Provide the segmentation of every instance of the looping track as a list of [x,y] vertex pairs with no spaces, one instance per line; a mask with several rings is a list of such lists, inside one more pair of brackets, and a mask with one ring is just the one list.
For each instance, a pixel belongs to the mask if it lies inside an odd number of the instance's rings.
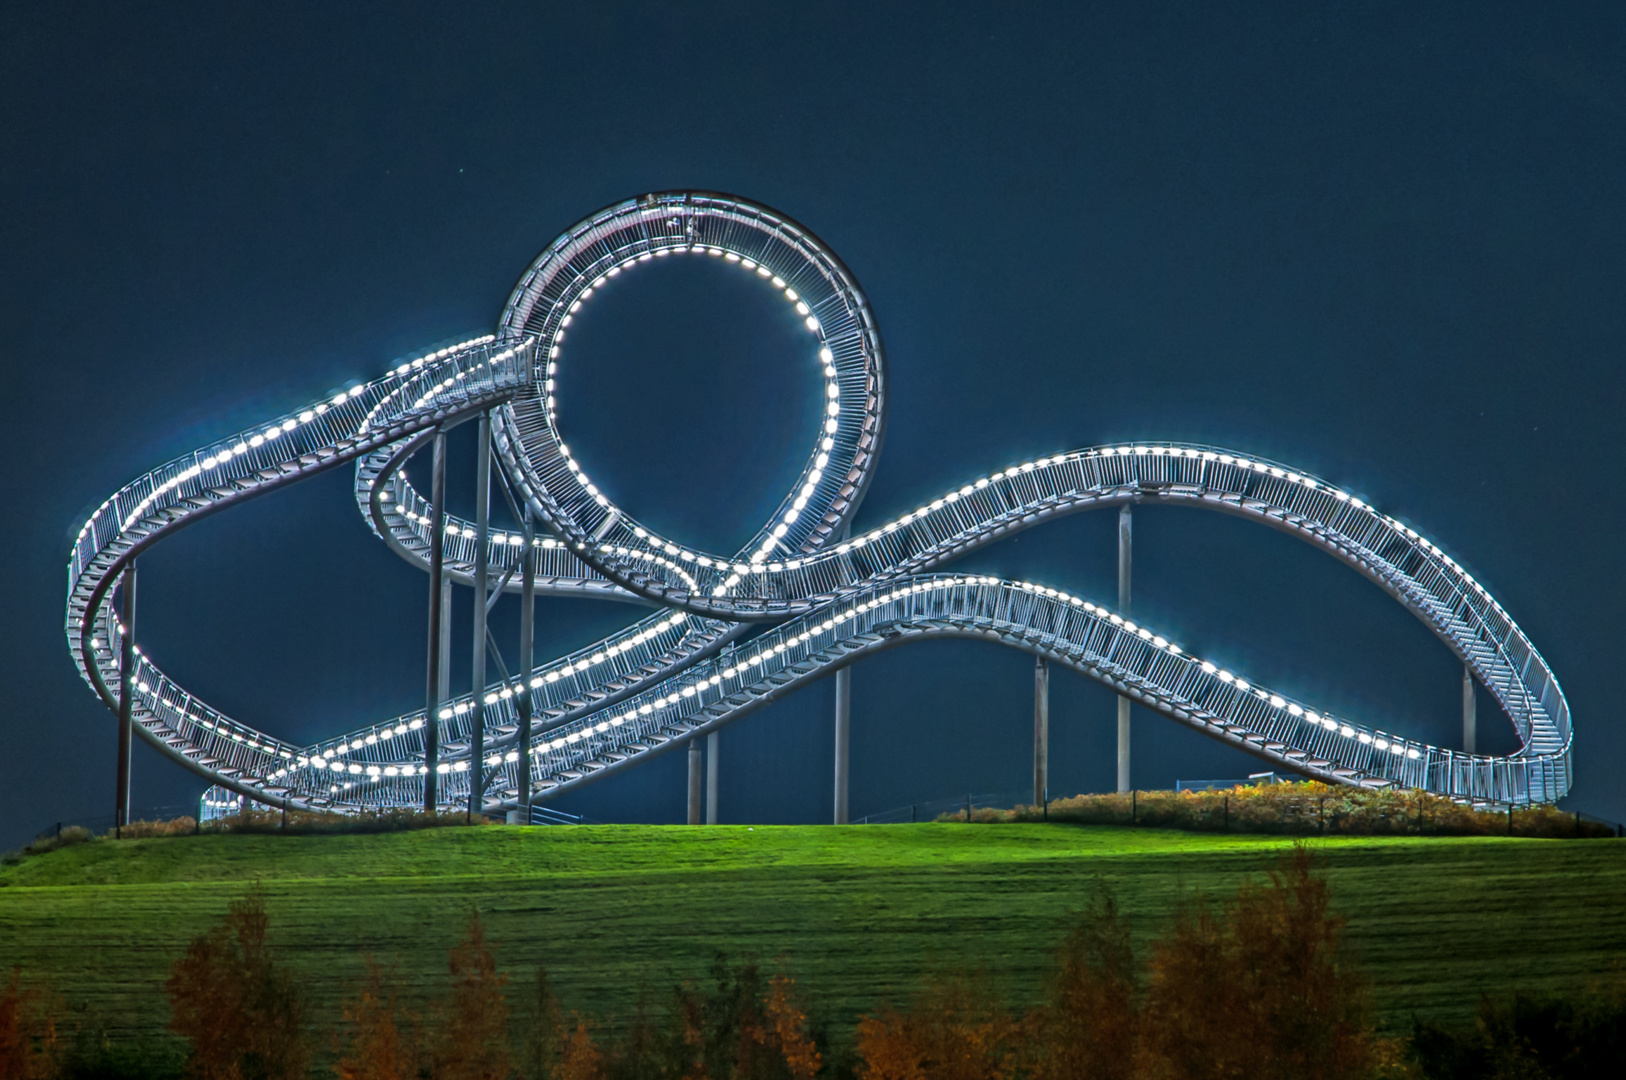
[[[728,722],[869,652],[929,636],[986,637],[1064,664],[1173,719],[1299,773],[1346,784],[1411,786],[1474,801],[1555,801],[1571,787],[1569,706],[1548,666],[1513,620],[1455,560],[1415,530],[1323,480],[1259,458],[1200,445],[1140,443],[1062,453],[979,477],[873,530],[843,539],[872,474],[884,426],[883,356],[874,317],[850,273],[810,232],[779,214],[735,197],[671,192],[610,206],[559,237],[523,276],[494,334],[403,361],[385,376],[161,466],[113,494],[83,526],[70,556],[66,635],[84,679],[117,711],[119,631],[110,598],[121,569],[145,548],[207,514],[339,465],[356,463],[356,499],[371,527],[402,557],[427,569],[430,539],[425,502],[406,480],[400,465],[434,431],[491,410],[495,452],[506,481],[553,533],[536,541],[538,591],[640,602],[658,610],[606,639],[440,708],[441,798],[451,806],[468,792],[471,725],[484,724],[491,809],[514,799],[519,694],[531,694],[536,725],[530,740],[539,798],[560,793]],[[1512,719],[1522,747],[1508,758],[1464,754],[1325,714],[1190,655],[1162,635],[1080,597],[1036,584],[932,573],[967,552],[1055,516],[1138,501],[1211,509],[1258,521],[1309,542],[1368,577],[1421,619],[1469,667]],[[686,547],[627,517],[585,473],[561,437],[555,379],[581,306],[653,260],[672,257],[733,263],[792,304],[808,331],[808,356],[824,375],[825,415],[797,484],[746,547],[729,558]],[[275,803],[350,808],[422,804],[426,713],[416,712],[307,746],[291,745],[218,713],[138,656],[134,715],[145,740],[225,789]],[[448,517],[444,565],[454,581],[473,583],[476,529]],[[498,530],[489,537],[493,586],[515,590],[522,536]]]

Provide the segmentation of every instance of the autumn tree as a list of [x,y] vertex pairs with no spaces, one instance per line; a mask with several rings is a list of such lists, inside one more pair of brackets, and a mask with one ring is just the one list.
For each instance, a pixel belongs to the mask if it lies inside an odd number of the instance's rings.
[[189,1075],[196,1080],[291,1080],[305,1076],[310,1059],[306,1002],[295,979],[275,963],[268,937],[269,922],[263,892],[258,889],[230,905],[222,924],[195,938],[172,968],[165,985],[172,1010],[171,1029],[190,1042]]
[[1149,1077],[1210,1078],[1247,1076],[1252,1080],[1291,1080],[1302,1077],[1342,1080],[1371,1074],[1380,1047],[1370,1024],[1367,988],[1355,967],[1339,952],[1343,920],[1331,912],[1329,883],[1317,873],[1309,849],[1297,844],[1264,884],[1244,884],[1222,918],[1203,905],[1182,911],[1170,936],[1157,945],[1151,960],[1149,995],[1143,1026],[1143,1060]]
[[439,1011],[440,1029],[434,1064],[434,1076],[439,1080],[507,1080],[512,1062],[507,1033],[509,1008],[503,991],[508,977],[497,972],[494,954],[486,942],[484,923],[476,912],[470,919],[463,939],[448,952],[452,988]]
[[418,1056],[409,1030],[403,1030],[406,1021],[398,1006],[395,988],[385,969],[369,956],[367,963],[367,978],[358,997],[344,1007],[343,1016],[350,1029],[336,1069],[340,1080],[413,1080],[418,1071]]
[[1071,1080],[1081,1077],[1103,1080],[1129,1080],[1133,1077],[1138,1028],[1134,954],[1128,921],[1120,912],[1115,897],[1103,888],[1087,914],[1064,941],[1048,1003],[1030,1019],[1036,1036],[1030,1049],[1034,1058],[1033,1075],[1041,1080]]
[[1021,1025],[993,1003],[993,995],[970,979],[957,976],[934,979],[906,1012],[887,1011],[861,1019],[858,1032],[859,1076],[862,1080],[1002,1080],[1014,1076],[1026,1034]]
[[532,986],[532,991],[521,1013],[522,1033],[520,1041],[520,1074],[528,1080],[552,1080],[567,1036],[560,1003],[545,967],[538,966]]
[[586,1021],[577,1014],[574,1026],[564,1037],[557,1062],[552,1067],[550,1080],[601,1080],[604,1073],[604,1055],[594,1039]]
[[19,966],[13,970],[10,981],[0,991],[0,1080],[42,1080],[55,1074],[59,1045],[53,1004],[44,992],[35,987],[24,987]]

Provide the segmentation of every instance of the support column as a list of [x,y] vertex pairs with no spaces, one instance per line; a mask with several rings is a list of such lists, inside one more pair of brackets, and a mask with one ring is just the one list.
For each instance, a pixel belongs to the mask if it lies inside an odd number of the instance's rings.
[[1477,704],[1474,677],[1471,669],[1465,663],[1463,672],[1462,695],[1463,747],[1467,754],[1476,754],[1477,730]]
[[473,699],[471,740],[469,753],[470,783],[468,808],[470,817],[483,812],[484,742],[484,689],[486,682],[487,599],[489,588],[489,516],[491,437],[490,414],[482,413],[478,421],[476,495],[476,541],[471,676]]
[[136,563],[132,560],[123,571],[121,587],[122,613],[122,631],[120,641],[120,688],[116,762],[115,836],[121,836],[122,827],[129,823],[133,729],[133,703],[136,666],[134,648],[136,609]]
[[707,825],[718,824],[719,757],[720,741],[720,732],[715,730],[707,734],[706,747],[705,819]]
[[687,755],[687,825],[700,825],[702,818],[701,794],[702,790],[702,753],[699,737],[690,737]]
[[1048,800],[1048,781],[1049,673],[1047,660],[1041,656],[1036,659],[1034,682],[1034,803],[1043,806]]
[[[1118,528],[1118,614],[1127,620],[1130,610],[1131,555],[1132,549],[1132,514],[1130,504],[1120,508]],[[1120,695],[1117,704],[1117,789],[1120,794],[1131,790],[1130,768],[1131,758],[1130,698]]]
[[443,601],[445,502],[445,466],[446,434],[438,431],[433,439],[430,528],[430,582],[425,733],[424,811],[433,813],[438,806],[439,711],[445,695],[442,660],[445,616]]
[[834,824],[841,825],[848,823],[849,765],[850,725],[851,665],[839,668],[835,675],[835,743],[833,817]]
[[532,693],[529,683],[534,667],[535,529],[529,505],[525,509],[519,653],[517,664],[521,677],[522,689],[517,695],[518,728],[515,748],[518,754],[516,782],[521,824],[529,825],[532,793],[531,759]]

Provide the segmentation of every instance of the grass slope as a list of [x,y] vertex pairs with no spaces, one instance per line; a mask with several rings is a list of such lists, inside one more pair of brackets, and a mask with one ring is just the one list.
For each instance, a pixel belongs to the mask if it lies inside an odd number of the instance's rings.
[[[715,950],[788,966],[838,1031],[883,1001],[902,1002],[933,968],[982,968],[1017,1003],[1036,997],[1072,913],[1086,905],[1097,878],[1112,885],[1143,939],[1161,932],[1179,903],[1196,895],[1227,899],[1241,880],[1269,869],[1288,842],[1280,837],[1219,835],[1108,827],[924,824],[844,827],[673,827],[475,828],[359,836],[210,836],[94,843],[35,857],[0,872],[0,971],[16,966],[104,1014],[114,1035],[157,1035],[168,1017],[161,986],[171,960],[254,881],[265,885],[274,938],[306,979],[320,1014],[332,1018],[359,978],[367,952],[396,965],[402,981],[427,996],[443,986],[446,955],[472,910],[485,915],[503,967],[523,986],[537,963],[547,964],[569,1009],[626,1017],[643,990],[660,999],[674,979],[701,975]],[[1482,991],[1576,988],[1626,957],[1626,843],[1480,838],[1330,838],[1318,843],[1353,950],[1373,977],[1382,1023],[1403,1027],[1411,1015],[1465,1022]]]

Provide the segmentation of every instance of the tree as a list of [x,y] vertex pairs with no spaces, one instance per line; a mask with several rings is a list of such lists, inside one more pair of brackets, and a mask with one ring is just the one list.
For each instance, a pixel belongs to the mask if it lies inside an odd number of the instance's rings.
[[42,1080],[55,1074],[59,1047],[54,1004],[37,988],[23,986],[20,967],[14,968],[10,982],[0,992],[0,1080]]
[[1248,1076],[1252,1080],[1294,1080],[1305,1077],[1339,1080],[1369,1075],[1379,1059],[1380,1045],[1370,1025],[1366,983],[1339,951],[1343,920],[1330,911],[1330,889],[1307,848],[1298,843],[1264,885],[1244,884],[1221,918],[1204,905],[1190,906],[1178,916],[1173,933],[1156,947],[1151,961],[1149,995],[1142,1029],[1142,1060],[1147,1076],[1200,1079]]
[[523,1015],[523,1036],[521,1042],[521,1074],[529,1080],[551,1080],[559,1063],[566,1038],[561,1008],[546,968],[538,966],[533,986],[533,992]]
[[962,976],[933,979],[905,1014],[887,1010],[878,1017],[864,1017],[859,1024],[858,1045],[861,1080],[1002,1080],[1015,1074],[1018,1053],[1028,1033],[1008,1015],[992,1003],[994,996],[975,982]]
[[306,1002],[295,980],[275,964],[268,938],[269,921],[263,892],[257,888],[247,896],[231,903],[222,924],[194,939],[172,968],[165,986],[172,1009],[171,1028],[190,1042],[189,1074],[196,1080],[294,1080],[305,1075],[310,1059]]
[[452,989],[440,1012],[441,1028],[434,1069],[436,1080],[507,1080],[512,1061],[506,1032],[509,1008],[503,991],[508,977],[497,972],[493,950],[486,944],[484,924],[477,913],[471,916],[464,938],[448,952]]
[[1042,1080],[1072,1080],[1081,1076],[1106,1080],[1129,1080],[1133,1077],[1138,1028],[1134,957],[1128,920],[1120,914],[1115,897],[1103,888],[1088,913],[1068,936],[1061,950],[1059,969],[1053,982],[1048,1004],[1031,1019],[1036,1037],[1034,1075]]
[[344,1007],[344,1018],[351,1028],[349,1041],[336,1067],[340,1080],[412,1080],[417,1074],[417,1054],[407,1031],[403,1031],[402,1015],[398,1007],[395,989],[381,965],[369,956],[367,978],[359,997]]
[[772,1040],[776,1043],[780,1055],[793,1080],[814,1080],[822,1064],[822,1058],[809,1031],[806,1015],[793,996],[794,980],[780,973],[770,980],[770,989],[765,1011]]

